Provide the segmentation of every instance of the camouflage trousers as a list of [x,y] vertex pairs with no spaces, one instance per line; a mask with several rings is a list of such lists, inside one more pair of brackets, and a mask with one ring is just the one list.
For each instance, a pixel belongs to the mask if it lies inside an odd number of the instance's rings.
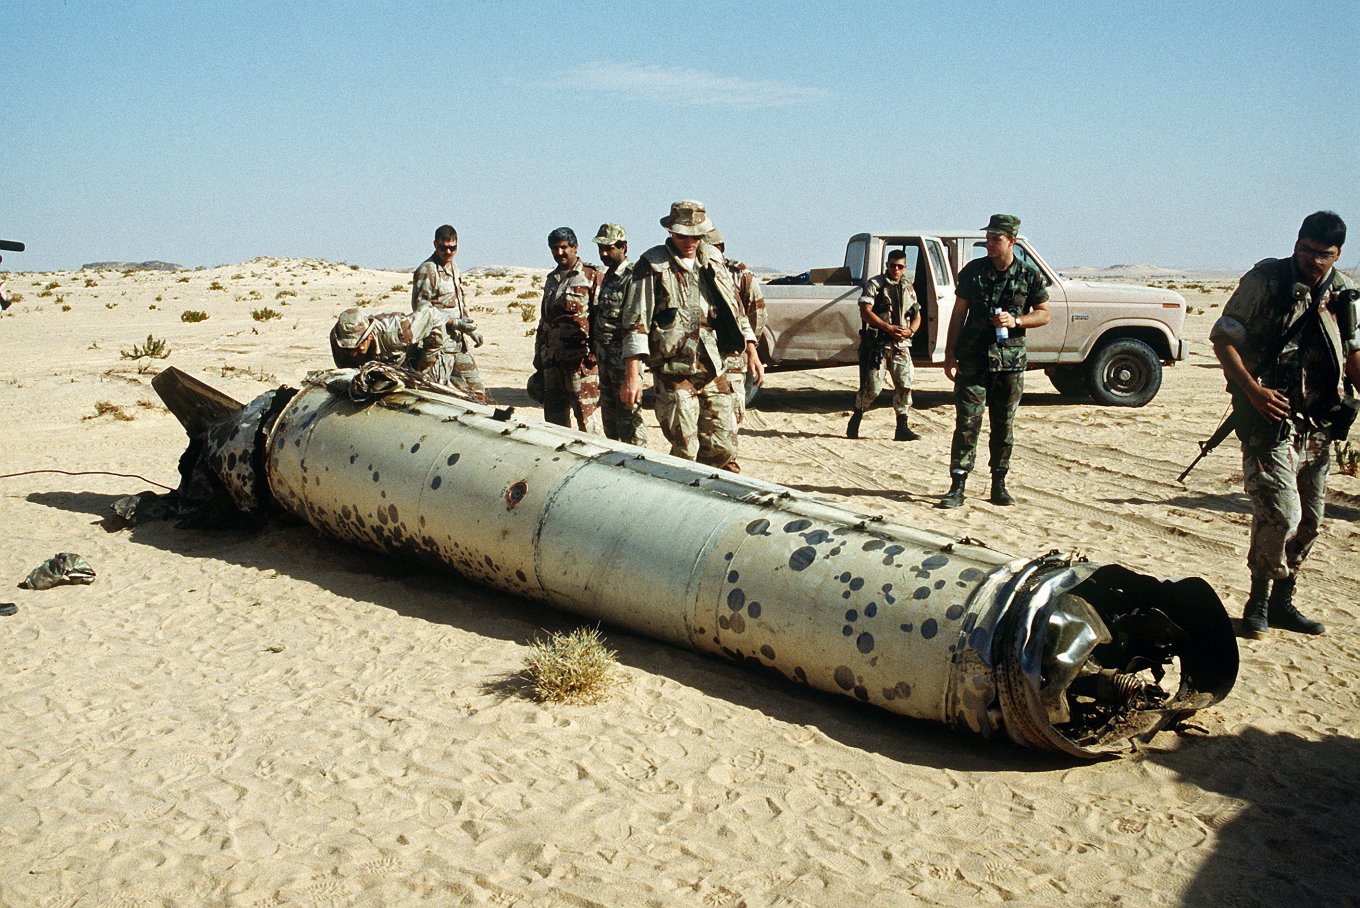
[[584,359],[574,363],[559,363],[543,367],[543,399],[544,419],[552,423],[575,428],[583,432],[598,435],[604,435],[599,409],[600,399],[600,382],[596,365],[588,365]]
[[911,404],[911,392],[914,381],[914,367],[908,350],[882,349],[879,356],[866,355],[862,347],[860,359],[859,376],[860,381],[854,408],[863,412],[871,409],[885,386],[885,376],[891,379],[894,389],[892,404],[895,414],[906,416],[909,412]]
[[1003,472],[1008,470],[1014,443],[1014,420],[1023,393],[1024,371],[993,372],[988,371],[972,374],[958,373],[955,382],[956,421],[951,446],[950,473],[968,473],[973,470],[984,408],[990,414],[989,444],[991,472]]
[[728,355],[724,360],[724,368],[727,379],[732,388],[734,413],[738,427],[744,422],[748,358],[746,352],[742,352]]
[[721,468],[735,462],[738,446],[737,439],[738,429],[731,385],[725,373],[706,380],[706,375],[689,378],[657,377],[655,381],[655,412],[663,434],[671,444],[671,455]]
[[1253,449],[1243,446],[1244,487],[1252,503],[1253,516],[1247,560],[1251,576],[1277,579],[1295,575],[1307,557],[1318,535],[1324,512],[1326,483],[1330,467],[1330,443],[1327,431],[1292,432],[1289,437],[1270,447]]
[[426,379],[462,390],[481,400],[490,400],[482,381],[473,354],[442,347],[433,356],[432,362],[422,373]]
[[615,365],[601,360],[599,368],[600,406],[604,434],[611,439],[644,447],[646,443],[646,433],[640,405],[630,408],[619,399],[619,390],[626,374],[626,368],[638,368],[631,363]]

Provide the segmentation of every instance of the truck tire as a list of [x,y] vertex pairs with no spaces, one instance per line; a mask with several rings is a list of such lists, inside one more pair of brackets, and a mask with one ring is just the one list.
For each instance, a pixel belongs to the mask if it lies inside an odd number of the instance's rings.
[[1162,367],[1156,352],[1144,342],[1130,338],[1120,338],[1104,344],[1089,358],[1087,371],[1090,393],[1096,402],[1103,405],[1136,407],[1145,405],[1154,397],[1160,388],[1162,376]]
[[1053,386],[1061,395],[1070,397],[1083,398],[1090,396],[1090,389],[1087,372],[1084,366],[1057,366],[1047,369],[1046,373]]

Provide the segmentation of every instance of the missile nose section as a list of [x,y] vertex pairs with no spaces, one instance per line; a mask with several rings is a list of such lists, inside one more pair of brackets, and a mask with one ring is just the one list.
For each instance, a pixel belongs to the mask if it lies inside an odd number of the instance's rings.
[[273,509],[290,514],[345,542],[446,567],[467,578],[680,647],[693,649],[903,715],[1087,759],[1118,752],[1223,699],[1235,681],[1239,658],[1231,625],[1215,592],[1201,579],[1159,580],[1116,565],[1095,565],[1056,553],[1021,560],[976,544],[861,514],[781,486],[511,414],[447,393],[418,388],[416,376],[367,369],[311,374],[300,390],[278,388],[243,406],[183,376],[155,384],[191,435],[183,488],[218,491],[215,504],[251,516]]

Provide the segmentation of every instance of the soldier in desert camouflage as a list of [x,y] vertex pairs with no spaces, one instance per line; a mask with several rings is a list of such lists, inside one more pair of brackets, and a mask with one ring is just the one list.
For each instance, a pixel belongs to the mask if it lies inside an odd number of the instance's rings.
[[460,273],[453,260],[458,248],[457,231],[448,224],[439,227],[434,235],[434,253],[418,267],[413,275],[412,302],[413,313],[432,306],[444,315],[449,329],[427,375],[430,380],[462,389],[481,399],[486,399],[486,391],[469,346],[480,346],[482,342],[474,321],[468,316]]
[[[716,227],[705,236],[705,241],[723,253],[728,271],[732,279],[738,302],[746,317],[747,322],[758,343],[765,326],[766,308],[763,292],[755,275],[744,263],[726,257],[725,240],[720,230]],[[728,356],[723,367],[733,388],[734,404],[738,426],[744,421],[746,397],[746,377],[750,366],[749,359],[744,348],[739,352]]]
[[429,307],[411,313],[391,312],[366,316],[357,308],[351,307],[340,314],[329,335],[334,363],[340,368],[356,368],[368,362],[375,361],[412,369],[428,378],[447,337],[446,324],[439,310]]
[[597,290],[603,275],[600,269],[579,260],[577,235],[568,227],[559,227],[548,235],[548,246],[557,266],[545,279],[539,325],[536,332],[534,366],[543,375],[543,404],[545,421],[599,435],[604,434],[599,409],[600,388],[596,358],[591,346],[589,321]]
[[626,370],[637,370],[638,364],[624,359],[622,349],[623,340],[622,309],[634,264],[627,259],[627,239],[623,228],[616,224],[607,223],[601,225],[593,241],[597,247],[605,270],[591,317],[591,341],[598,360],[600,391],[600,405],[604,431],[609,438],[645,447],[646,433],[639,405],[625,406],[619,396]]
[[[758,380],[764,375],[755,340],[720,251],[702,240],[713,227],[701,202],[686,199],[672,204],[670,214],[659,221],[671,234],[666,243],[648,249],[635,264],[622,319],[629,332],[624,339],[623,357],[633,363],[646,359],[655,377],[655,414],[674,455],[740,473],[737,457],[737,425],[732,386],[725,371],[726,358],[745,349],[751,372]],[[641,397],[641,379],[636,369],[626,371],[619,398],[628,406],[636,406]]]

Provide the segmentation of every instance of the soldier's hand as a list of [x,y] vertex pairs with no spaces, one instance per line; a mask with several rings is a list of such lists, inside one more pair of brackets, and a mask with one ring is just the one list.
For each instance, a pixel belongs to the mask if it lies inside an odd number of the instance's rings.
[[952,381],[955,379],[957,371],[957,362],[955,357],[947,355],[943,365],[943,371],[947,380]]
[[902,325],[889,325],[888,329],[891,335],[897,339],[902,340],[908,339],[910,335],[907,328]]
[[752,376],[757,384],[761,383],[765,374],[765,369],[763,363],[760,358],[757,347],[754,343],[748,342],[746,346],[747,360],[748,360],[747,369],[748,374]]
[[631,361],[626,364],[625,374],[619,390],[619,401],[631,410],[640,404],[642,395],[641,380],[636,367]]
[[484,341],[483,335],[474,328],[471,331],[467,332],[467,336],[471,339],[475,348],[479,348],[483,345]]
[[1258,385],[1256,390],[1249,394],[1252,405],[1260,414],[1271,422],[1279,422],[1288,416],[1290,412],[1289,397],[1277,390]]

